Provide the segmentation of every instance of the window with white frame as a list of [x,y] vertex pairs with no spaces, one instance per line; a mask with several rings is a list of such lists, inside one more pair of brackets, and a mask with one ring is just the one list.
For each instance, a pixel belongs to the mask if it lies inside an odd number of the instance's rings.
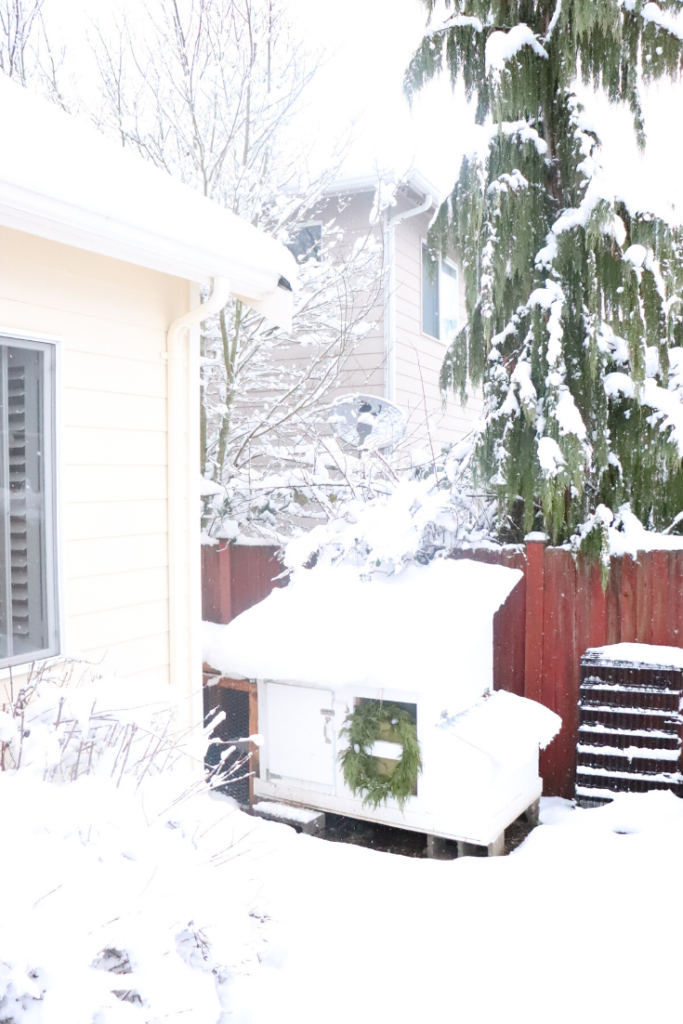
[[54,512],[54,475],[55,465],[54,422],[55,346],[0,336],[0,667],[29,661],[58,653]]
[[454,264],[431,251],[426,242],[422,242],[422,329],[423,333],[440,340],[448,345],[453,341],[458,328],[458,271]]

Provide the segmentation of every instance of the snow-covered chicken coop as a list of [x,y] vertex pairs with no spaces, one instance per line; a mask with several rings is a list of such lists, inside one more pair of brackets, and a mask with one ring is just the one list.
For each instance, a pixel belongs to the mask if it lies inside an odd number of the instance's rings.
[[261,800],[279,801],[372,821],[498,850],[506,827],[539,799],[542,789],[537,755],[559,730],[560,718],[538,703],[493,688],[493,616],[523,576],[519,570],[464,559],[435,561],[426,566],[412,566],[389,577],[365,576],[348,566],[297,571],[287,588],[277,590],[227,625],[205,624],[205,661],[225,676],[256,679],[258,690],[258,729],[263,737],[253,795]]

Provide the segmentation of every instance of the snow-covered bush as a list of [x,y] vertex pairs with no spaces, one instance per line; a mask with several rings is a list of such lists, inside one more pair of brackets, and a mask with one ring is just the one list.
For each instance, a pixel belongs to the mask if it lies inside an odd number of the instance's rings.
[[284,561],[291,571],[306,565],[352,564],[371,574],[375,572],[393,573],[414,562],[425,563],[451,549],[490,541],[495,531],[496,509],[490,497],[475,488],[471,474],[471,458],[474,440],[471,436],[431,461],[403,470],[395,470],[386,463],[374,465],[375,473],[369,472],[370,462],[366,462],[366,477],[351,487],[349,496],[334,505],[328,521],[290,541],[286,547]]
[[178,1017],[189,1024],[215,1024],[221,1017],[227,984],[234,969],[241,969],[254,924],[245,905],[220,874],[247,819],[228,799],[211,793],[191,741],[174,733],[175,700],[170,688],[94,680],[80,686],[68,685],[69,671],[35,671],[27,684],[4,704],[0,713],[0,811],[4,832],[0,861],[0,1020],[5,1024],[115,1024],[158,1021]]

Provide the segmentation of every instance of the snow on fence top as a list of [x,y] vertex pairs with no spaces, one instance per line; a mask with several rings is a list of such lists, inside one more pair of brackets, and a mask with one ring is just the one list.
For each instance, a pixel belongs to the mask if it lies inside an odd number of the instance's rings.
[[683,649],[673,647],[624,642],[619,644],[607,645],[588,649],[585,656],[590,656],[591,661],[598,663],[618,661],[622,663],[635,664],[642,666],[683,669]]
[[288,587],[275,590],[264,600],[226,625],[204,623],[204,661],[225,674],[334,686],[368,686],[443,696],[451,715],[473,704],[492,683],[492,617],[522,577],[520,570],[463,559],[434,561],[427,566],[413,566],[385,579],[366,579],[350,566],[296,571]]
[[0,224],[205,284],[216,276],[228,277],[232,292],[282,323],[289,313],[289,293],[277,287],[281,276],[291,283],[296,280],[296,262],[286,248],[245,221],[39,97],[0,74]]

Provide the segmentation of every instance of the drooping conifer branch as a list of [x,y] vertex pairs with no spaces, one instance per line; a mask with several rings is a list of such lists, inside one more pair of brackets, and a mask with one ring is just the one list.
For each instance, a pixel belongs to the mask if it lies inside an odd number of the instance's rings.
[[[442,251],[455,250],[465,282],[467,321],[446,356],[440,382],[464,398],[468,387],[483,384],[487,405],[486,429],[481,436],[478,463],[482,481],[498,492],[504,520],[522,531],[543,523],[555,540],[566,539],[603,504],[614,509],[628,501],[640,519],[661,529],[683,508],[683,410],[680,372],[683,341],[683,234],[679,226],[651,214],[647,201],[627,207],[610,186],[600,165],[600,142],[576,96],[578,80],[629,106],[638,143],[645,143],[639,88],[661,77],[679,79],[683,68],[683,1],[646,3],[642,0],[446,0],[448,18],[428,31],[405,76],[408,97],[443,70],[476,101],[477,121],[483,125],[488,144],[464,159],[456,187],[441,208],[432,229],[432,243]],[[431,18],[434,0],[423,0]]]

